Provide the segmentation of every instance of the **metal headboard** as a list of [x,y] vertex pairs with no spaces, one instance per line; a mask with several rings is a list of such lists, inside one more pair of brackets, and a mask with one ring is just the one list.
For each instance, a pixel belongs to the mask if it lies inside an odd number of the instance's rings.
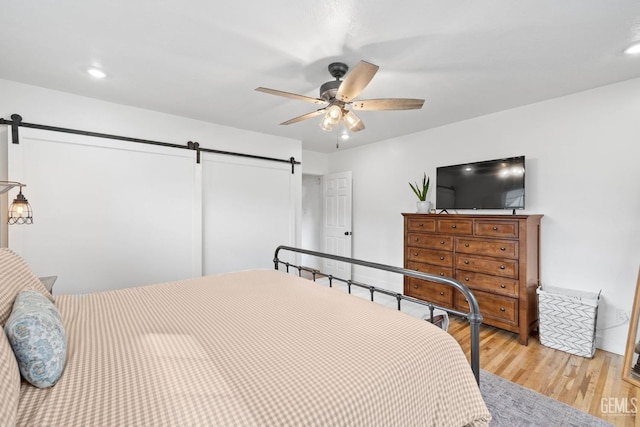
[[281,250],[323,258],[395,273],[424,280],[435,281],[452,287],[462,293],[468,302],[470,309],[469,314],[452,309],[441,307],[430,302],[421,300],[381,288],[369,285],[349,279],[344,279],[331,275],[327,275],[330,285],[334,279],[347,284],[350,293],[352,285],[369,290],[373,302],[375,293],[385,294],[396,298],[398,311],[401,309],[401,301],[407,301],[428,307],[433,321],[433,309],[437,308],[453,314],[467,318],[470,324],[470,364],[478,385],[480,380],[479,349],[479,329],[482,319],[476,298],[466,286],[453,279],[402,268],[324,253],[281,245],[275,250],[274,261],[275,270],[279,270],[279,265],[282,264],[286,266],[288,272],[290,267],[298,268],[299,276],[302,270],[311,272],[314,280],[319,271],[281,261],[278,256]]

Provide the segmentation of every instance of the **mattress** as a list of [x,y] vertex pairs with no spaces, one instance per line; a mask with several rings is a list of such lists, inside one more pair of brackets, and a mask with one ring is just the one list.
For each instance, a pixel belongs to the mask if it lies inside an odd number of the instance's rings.
[[39,389],[22,382],[18,412],[19,425],[77,426],[292,425],[408,425],[440,426],[487,425],[490,417],[464,353],[453,337],[429,323],[336,290],[279,271],[254,270],[84,295],[58,295],[55,302],[64,322],[68,343],[65,371],[56,385],[48,389]]

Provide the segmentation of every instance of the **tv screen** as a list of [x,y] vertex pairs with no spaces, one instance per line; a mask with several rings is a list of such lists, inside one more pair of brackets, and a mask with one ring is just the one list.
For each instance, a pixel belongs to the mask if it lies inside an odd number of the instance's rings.
[[516,157],[441,167],[437,167],[436,186],[436,208],[441,209],[525,209],[525,156]]

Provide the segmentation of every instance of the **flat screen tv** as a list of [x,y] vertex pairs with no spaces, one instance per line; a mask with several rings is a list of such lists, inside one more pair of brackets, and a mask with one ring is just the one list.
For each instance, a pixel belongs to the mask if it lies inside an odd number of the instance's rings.
[[515,157],[441,167],[437,167],[436,186],[436,208],[445,210],[466,209],[525,209],[525,156]]

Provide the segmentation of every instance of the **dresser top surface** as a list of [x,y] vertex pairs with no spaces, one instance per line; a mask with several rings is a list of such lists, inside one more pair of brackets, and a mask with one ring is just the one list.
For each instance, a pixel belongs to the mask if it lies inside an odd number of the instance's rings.
[[403,216],[408,216],[424,218],[447,219],[499,219],[503,220],[514,219],[540,218],[544,215],[540,214],[521,215],[505,214],[446,214],[442,213],[438,214],[412,213],[402,213]]

